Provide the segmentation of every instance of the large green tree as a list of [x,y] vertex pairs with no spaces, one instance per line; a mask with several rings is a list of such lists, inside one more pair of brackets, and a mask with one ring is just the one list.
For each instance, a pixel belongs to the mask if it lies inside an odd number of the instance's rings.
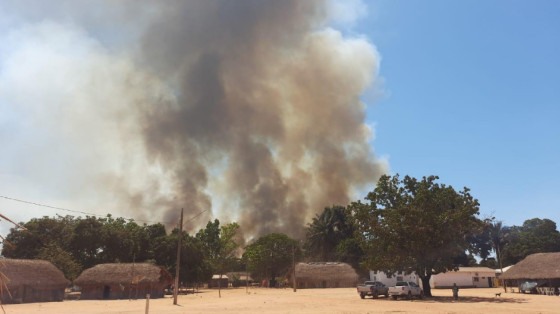
[[236,253],[239,247],[239,244],[236,238],[239,229],[239,225],[234,222],[220,227],[220,223],[218,219],[213,222],[209,221],[206,228],[202,229],[197,233],[196,238],[200,240],[204,251],[205,260],[210,266],[214,274],[218,274],[220,279],[219,282],[219,297],[221,297],[221,279],[223,275],[237,263]]
[[501,253],[503,261],[503,265],[511,265],[520,261],[530,254],[549,252],[560,252],[560,234],[556,227],[556,223],[549,219],[544,219],[534,218],[525,221],[522,226],[515,226],[507,228],[503,231],[507,233]]
[[[195,237],[192,237],[183,231],[181,245],[181,257],[179,281],[193,286],[197,283],[208,281],[211,277],[212,273],[210,266],[205,259],[203,246],[200,240]],[[156,264],[163,266],[171,273],[175,275],[176,267],[176,262],[177,248],[179,236],[179,231],[176,227],[169,235],[161,235],[153,240],[153,257]]]
[[371,269],[393,273],[399,271],[414,272],[421,278],[425,295],[431,296],[429,281],[432,275],[450,270],[456,269],[455,259],[469,248],[468,238],[479,231],[484,223],[476,217],[479,213],[479,202],[470,195],[468,188],[458,192],[450,186],[437,183],[438,176],[424,177],[420,180],[407,176],[401,180],[398,175],[392,176],[383,175],[380,179],[375,189],[367,195],[366,199],[369,203],[354,202],[350,207],[355,215],[359,236],[366,255],[365,266]]
[[258,279],[265,279],[272,280],[276,277],[285,275],[288,270],[292,265],[292,261],[294,254],[297,261],[301,256],[301,250],[298,241],[293,239],[282,233],[273,233],[261,237],[247,247],[243,255],[243,259],[247,261],[253,278]]

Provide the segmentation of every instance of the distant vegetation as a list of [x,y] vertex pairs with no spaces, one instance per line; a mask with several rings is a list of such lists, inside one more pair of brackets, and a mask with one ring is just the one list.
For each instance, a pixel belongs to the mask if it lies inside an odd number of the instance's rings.
[[[496,218],[484,219],[479,218],[479,204],[467,188],[457,192],[450,186],[438,183],[435,176],[425,177],[420,180],[406,176],[402,179],[396,175],[382,177],[375,188],[365,197],[366,202],[356,201],[346,207],[338,206],[327,207],[307,224],[305,240],[299,241],[281,233],[272,233],[261,237],[242,247],[237,235],[239,225],[232,223],[221,226],[219,220],[209,221],[205,227],[192,236],[183,231],[180,281],[191,285],[208,281],[213,274],[249,270],[256,280],[272,280],[285,275],[292,265],[292,257],[297,261],[336,261],[350,263],[364,277],[369,270],[416,272],[426,283],[432,274],[453,269],[459,266],[484,266],[499,268],[513,264],[536,252],[560,252],[560,235],[555,222],[548,219],[529,219],[521,226],[505,226]],[[164,266],[174,275],[179,234],[177,227],[168,233],[162,224],[140,225],[133,221],[109,216],[104,218],[64,216],[35,218],[23,224],[28,231],[11,229],[2,250],[3,257],[49,260],[64,272],[68,279],[74,279],[85,269],[100,263],[123,262],[151,262]]]

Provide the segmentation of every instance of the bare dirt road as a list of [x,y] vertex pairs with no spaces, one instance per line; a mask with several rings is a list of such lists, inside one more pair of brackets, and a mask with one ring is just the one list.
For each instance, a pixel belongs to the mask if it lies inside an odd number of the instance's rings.
[[[321,289],[300,289],[295,293],[290,289],[251,288],[247,294],[244,287],[222,290],[222,298],[218,298],[218,290],[201,290],[200,293],[179,296],[179,306],[174,306],[170,297],[150,300],[150,313],[267,313],[493,313],[560,313],[560,297],[556,296],[529,295],[514,293],[503,293],[503,290],[495,288],[485,289],[460,289],[459,300],[454,302],[451,297],[451,290],[433,290],[434,298],[419,300],[395,300],[382,298],[375,300],[370,298],[360,299],[355,288]],[[5,305],[6,313],[76,313],[80,314],[97,313],[144,313],[146,304],[145,300],[124,300],[94,301],[82,300],[58,302]],[[494,296],[501,291],[501,297]]]

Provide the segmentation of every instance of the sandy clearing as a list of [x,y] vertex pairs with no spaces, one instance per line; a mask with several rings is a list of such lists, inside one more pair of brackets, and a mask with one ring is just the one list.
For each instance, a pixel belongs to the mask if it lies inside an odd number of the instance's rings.
[[[295,293],[290,289],[277,289],[251,288],[248,295],[244,288],[222,289],[222,298],[218,298],[218,290],[203,290],[199,293],[179,296],[179,306],[172,305],[172,298],[168,297],[161,299],[150,300],[150,313],[345,313],[506,313],[560,313],[560,297],[554,296],[528,295],[513,293],[504,293],[499,288],[481,289],[460,289],[460,301],[452,301],[451,290],[432,290],[435,298],[422,300],[394,300],[382,298],[375,300],[370,298],[360,299],[354,288],[322,289],[300,289]],[[144,313],[146,300],[124,300],[94,301],[75,301],[5,305],[6,313]],[[495,297],[496,292],[502,292],[502,297]]]

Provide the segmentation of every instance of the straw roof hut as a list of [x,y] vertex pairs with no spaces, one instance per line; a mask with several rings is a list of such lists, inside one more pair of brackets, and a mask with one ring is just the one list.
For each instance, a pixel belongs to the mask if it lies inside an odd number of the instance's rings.
[[64,297],[64,293],[65,289],[70,283],[61,271],[48,261],[42,260],[10,259],[0,259],[0,270],[8,279],[6,283],[9,291],[9,294],[6,290],[1,297],[3,303],[16,303],[62,301]]
[[[310,263],[298,263],[296,266],[296,280],[298,288],[327,288],[350,287],[356,287],[358,280],[358,276],[355,270],[349,264],[334,262],[312,262]],[[291,270],[288,274],[288,278],[291,280],[292,273]]]
[[162,267],[147,263],[111,263],[107,264],[101,264],[85,270],[82,273],[74,282],[74,284],[80,286],[82,290],[81,299],[110,299],[143,298],[149,293],[151,298],[156,298],[163,297],[164,293],[164,288],[172,282],[172,277],[170,273]]
[[208,288],[228,288],[229,284],[229,280],[228,276],[224,274],[222,275],[221,276],[221,280],[219,274],[214,274],[208,284]]
[[512,280],[550,280],[555,279],[560,280],[560,252],[555,253],[540,253],[532,254],[516,264],[506,271],[500,276],[501,279]]

